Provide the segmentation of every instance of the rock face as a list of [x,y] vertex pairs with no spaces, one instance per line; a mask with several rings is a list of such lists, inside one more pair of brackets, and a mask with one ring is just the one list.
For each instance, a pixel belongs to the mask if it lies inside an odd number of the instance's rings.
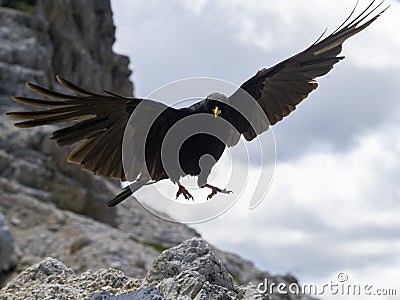
[[10,225],[20,256],[17,271],[20,271],[48,256],[53,256],[71,267],[77,272],[82,272],[88,269],[98,269],[106,266],[121,270],[130,276],[143,276],[159,253],[159,251],[145,244],[132,239],[129,234],[101,222],[63,210],[57,208],[51,203],[46,203],[27,194],[21,192],[16,194],[2,195],[0,202],[0,209],[10,221]]
[[0,272],[7,271],[16,263],[14,260],[14,242],[10,231],[6,221],[3,215],[0,212]]
[[[37,5],[38,13],[42,14],[50,42],[53,46],[53,53],[51,61],[55,73],[62,72],[63,76],[83,86],[99,91],[103,89],[114,90],[123,95],[131,96],[133,91],[129,76],[131,72],[128,68],[129,61],[128,57],[115,54],[112,50],[115,39],[115,29],[113,22],[110,2],[94,0],[74,0],[73,2],[56,0],[57,1],[38,1]],[[53,73],[50,78],[55,78]]]
[[43,31],[43,26],[39,26],[35,24],[35,18],[28,14],[13,9],[1,8],[0,13],[0,89],[1,111],[3,112],[5,107],[10,105],[9,95],[14,95],[18,92],[26,96],[25,82],[30,81],[39,82],[48,85],[50,76],[51,66],[52,49],[50,44],[47,40],[43,40],[46,36]]
[[9,95],[23,95],[28,93],[23,84],[28,81],[52,87],[56,87],[54,78],[56,74],[62,75],[66,78],[85,87],[100,91],[104,89],[114,90],[128,96],[132,95],[134,85],[128,80],[131,72],[128,68],[129,60],[126,56],[117,55],[112,52],[112,46],[115,40],[111,9],[109,1],[83,0],[74,0],[73,5],[68,1],[56,0],[52,1],[38,0],[12,1],[3,1],[0,11],[0,94],[3,104],[9,104]]
[[[121,190],[116,183],[93,175],[65,162],[68,149],[58,147],[49,138],[56,127],[16,129],[2,113],[16,108],[17,104],[10,100],[11,95],[32,95],[23,83],[28,81],[58,89],[54,79],[56,73],[84,87],[98,92],[105,88],[126,95],[133,95],[133,86],[129,79],[128,58],[111,52],[115,30],[109,1],[103,0],[0,0],[0,148],[0,212],[6,220],[0,219],[0,286],[17,275],[0,293],[0,298],[34,299],[57,299],[56,295],[64,295],[63,299],[80,299],[91,296],[114,298],[114,294],[129,293],[126,299],[177,299],[248,299],[255,290],[253,285],[239,287],[237,284],[260,283],[267,277],[270,282],[288,282],[284,277],[275,277],[254,267],[252,263],[238,256],[212,248],[199,238],[199,233],[184,225],[165,221],[147,212],[138,202],[131,199],[112,209],[103,205]],[[103,269],[105,266],[120,270]],[[50,255],[55,259],[44,259]],[[282,299],[276,295],[271,299]],[[60,261],[72,268],[66,268]]]

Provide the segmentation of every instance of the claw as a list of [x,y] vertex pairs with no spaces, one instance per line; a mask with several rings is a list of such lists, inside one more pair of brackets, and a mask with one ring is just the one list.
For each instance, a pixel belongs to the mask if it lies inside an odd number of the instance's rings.
[[232,194],[233,192],[233,191],[225,189],[218,192],[221,192],[219,193],[228,194]]
[[230,190],[224,189],[223,190],[217,187],[211,186],[213,185],[206,184],[202,186],[202,188],[206,187],[211,189],[213,191],[207,196],[207,200],[211,199],[214,196],[218,193],[229,194],[234,193]]
[[194,200],[193,196],[189,193],[185,187],[179,184],[178,185],[178,190],[176,194],[176,199],[182,194],[186,200],[190,200],[190,199]]
[[212,192],[207,196],[207,200],[210,200],[213,196],[217,194],[217,191],[216,190],[212,190]]

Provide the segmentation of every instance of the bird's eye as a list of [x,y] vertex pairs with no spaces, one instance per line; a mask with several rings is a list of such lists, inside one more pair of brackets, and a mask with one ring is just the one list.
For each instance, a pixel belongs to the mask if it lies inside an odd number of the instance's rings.
[[216,119],[218,115],[221,114],[221,110],[216,106],[212,111],[214,115],[214,116]]

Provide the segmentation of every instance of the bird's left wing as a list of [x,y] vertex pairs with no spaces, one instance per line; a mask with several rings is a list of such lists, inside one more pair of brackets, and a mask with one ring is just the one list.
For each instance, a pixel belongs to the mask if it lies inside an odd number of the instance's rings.
[[132,162],[136,171],[128,179],[124,171],[122,159],[122,148],[125,128],[131,115],[140,103],[151,107],[153,104],[163,105],[154,101],[120,96],[108,92],[108,96],[93,93],[75,85],[57,75],[57,81],[77,95],[72,95],[56,92],[27,82],[28,87],[39,94],[52,98],[51,100],[22,97],[12,97],[15,101],[39,107],[47,108],[47,110],[12,112],[6,113],[11,117],[25,120],[14,124],[17,128],[25,128],[59,123],[69,121],[78,121],[68,126],[55,131],[51,137],[61,146],[72,145],[81,141],[70,153],[67,159],[70,162],[80,164],[81,168],[93,172],[94,174],[116,179],[135,181],[145,163],[143,155],[138,161]]
[[342,49],[342,45],[345,40],[363,30],[378,18],[387,8],[382,10],[374,16],[368,19],[375,10],[382,5],[383,1],[371,9],[375,1],[373,1],[363,12],[353,19],[349,21],[354,12],[355,7],[351,14],[341,26],[331,34],[320,41],[322,37],[305,50],[267,69],[262,69],[254,76],[241,85],[240,89],[229,97],[229,102],[236,107],[242,107],[248,110],[249,103],[243,103],[243,93],[247,93],[256,100],[255,104],[260,106],[268,119],[264,121],[260,121],[260,117],[255,116],[251,117],[256,121],[256,126],[244,128],[241,132],[247,140],[252,140],[259,134],[268,128],[268,124],[273,125],[281,120],[295,110],[296,106],[307,97],[310,92],[317,88],[318,85],[314,78],[322,76],[329,72],[337,62],[344,58],[343,56],[338,56]]

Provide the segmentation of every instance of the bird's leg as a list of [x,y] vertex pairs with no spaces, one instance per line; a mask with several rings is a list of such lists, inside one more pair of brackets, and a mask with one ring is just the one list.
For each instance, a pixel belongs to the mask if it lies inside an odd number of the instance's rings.
[[182,193],[186,200],[192,199],[193,200],[194,200],[193,196],[189,193],[185,187],[178,181],[177,183],[178,185],[178,192],[176,194],[176,200]]
[[205,184],[200,187],[202,188],[206,187],[211,189],[213,191],[207,197],[208,200],[212,198],[212,197],[218,193],[229,194],[233,193],[232,191],[224,189],[223,190],[217,187],[213,186],[209,184]]

